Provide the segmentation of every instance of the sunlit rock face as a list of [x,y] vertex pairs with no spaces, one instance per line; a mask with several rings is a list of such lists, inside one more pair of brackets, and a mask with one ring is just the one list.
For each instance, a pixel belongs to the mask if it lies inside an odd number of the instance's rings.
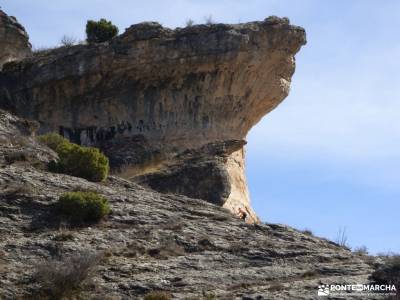
[[[243,141],[251,128],[265,115],[273,109],[288,95],[290,83],[295,67],[294,56],[306,42],[304,29],[290,25],[286,18],[269,17],[265,21],[234,25],[219,24],[194,26],[172,30],[155,23],[143,23],[131,26],[121,35],[108,42],[95,45],[80,45],[39,53],[18,63],[6,64],[0,76],[0,106],[21,116],[34,119],[41,123],[41,132],[57,131],[76,143],[99,146],[109,157],[114,170],[125,176],[157,188],[151,181],[166,175],[171,185],[164,190],[177,193],[187,193],[188,188],[182,188],[184,184],[194,185],[190,190],[207,188],[209,180],[221,182],[221,188],[213,202],[235,211],[240,207],[247,208],[249,215],[248,222],[258,221],[257,217],[251,208],[245,175],[244,142],[239,142],[232,148],[229,141]],[[185,164],[180,164],[179,160],[186,151],[197,153],[193,159],[187,159]],[[199,169],[206,178],[197,175],[186,181],[178,176],[194,176]],[[198,153],[200,149],[209,149],[203,153]]]
[[15,18],[9,16],[0,10],[0,71],[5,63],[16,60],[20,60],[31,55],[31,47],[28,36],[23,26],[20,25]]

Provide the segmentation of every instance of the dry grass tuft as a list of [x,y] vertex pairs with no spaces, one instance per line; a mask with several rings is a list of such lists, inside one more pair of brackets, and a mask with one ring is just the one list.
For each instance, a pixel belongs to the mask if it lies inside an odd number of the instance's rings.
[[38,291],[39,297],[46,296],[50,299],[61,299],[79,294],[85,284],[87,284],[93,276],[95,267],[96,267],[101,259],[101,255],[87,251],[83,251],[76,254],[57,260],[49,260],[44,262],[37,266],[37,270],[34,275],[34,279],[40,286],[40,290]]

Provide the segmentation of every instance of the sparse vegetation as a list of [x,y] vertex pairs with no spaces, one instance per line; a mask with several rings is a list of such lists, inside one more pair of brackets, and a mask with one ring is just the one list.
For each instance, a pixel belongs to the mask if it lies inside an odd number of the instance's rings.
[[211,25],[215,23],[214,19],[213,19],[212,15],[209,15],[204,18],[205,20],[205,24],[207,25]]
[[60,44],[65,47],[70,47],[76,44],[77,44],[77,39],[75,37],[66,35],[63,35],[60,41]]
[[393,284],[397,287],[400,287],[400,255],[394,254],[395,255],[390,255],[383,258],[384,260],[384,264],[378,267],[372,274],[370,279],[374,282],[381,284]]
[[58,242],[71,241],[75,238],[74,237],[73,232],[65,228],[60,228],[59,233],[58,233],[54,236],[53,240]]
[[337,235],[335,242],[342,247],[344,247],[349,248],[347,242],[347,238],[346,227],[341,227],[338,232]]
[[353,250],[354,254],[361,256],[364,255],[368,255],[368,250],[366,246],[359,246],[361,247],[357,247]]
[[315,270],[309,270],[305,272],[300,276],[305,279],[310,279],[314,278],[318,276],[318,272]]
[[309,229],[305,228],[307,229],[302,230],[302,233],[310,236],[313,236],[313,232]]
[[65,138],[58,134],[54,132],[39,136],[38,139],[40,142],[44,144],[50,148],[54,151],[57,151],[58,146],[59,146],[64,143],[69,143],[69,141]]
[[46,261],[37,266],[37,270],[34,276],[34,280],[41,286],[38,295],[41,300],[41,296],[46,296],[52,299],[62,299],[79,294],[84,285],[89,282],[94,272],[95,267],[101,259],[100,255],[88,251],[84,251],[70,256],[60,260],[52,260]]
[[99,149],[91,147],[85,147],[74,144],[56,133],[50,133],[39,137],[39,140],[55,151],[59,155],[59,160],[50,164],[49,167],[51,171],[62,173],[78,177],[81,177],[94,182],[97,182],[105,180],[109,171],[109,162],[107,157],[99,151]]
[[94,192],[69,192],[62,195],[59,199],[57,203],[57,208],[60,214],[68,219],[73,222],[79,223],[84,222],[93,222],[98,221],[109,213],[110,209],[107,199],[98,194]]
[[154,291],[149,293],[144,296],[144,300],[171,300],[172,298],[170,293],[163,291]]
[[186,27],[192,27],[194,24],[195,23],[194,20],[190,19],[187,19],[185,23]]
[[107,21],[106,19],[100,19],[99,21],[95,21],[91,20],[87,21],[86,28],[87,42],[90,43],[99,43],[107,41],[111,39],[117,35],[119,30],[116,26],[111,23],[111,21]]

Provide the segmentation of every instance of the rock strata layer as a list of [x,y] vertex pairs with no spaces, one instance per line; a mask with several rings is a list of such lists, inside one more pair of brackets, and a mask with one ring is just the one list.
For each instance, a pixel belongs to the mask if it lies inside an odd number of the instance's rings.
[[[305,43],[305,32],[302,28],[291,25],[286,18],[269,17],[265,21],[234,25],[219,24],[194,26],[172,30],[151,22],[131,26],[121,35],[108,42],[94,45],[80,45],[39,53],[18,63],[7,63],[0,74],[0,107],[10,110],[21,116],[39,121],[41,125],[40,132],[57,131],[76,143],[99,146],[110,158],[114,170],[125,176],[136,177],[165,171],[165,167],[174,165],[174,170],[168,171],[180,176],[173,162],[187,150],[194,151],[211,143],[223,143],[233,140],[244,140],[249,130],[266,114],[276,107],[288,94],[291,77],[295,68],[294,56]],[[209,176],[201,170],[210,168],[221,183],[228,180],[230,193],[222,183],[214,201],[234,211],[243,206],[249,213],[249,223],[258,220],[250,205],[244,169],[244,149],[240,147],[233,152],[225,153],[218,163],[218,168],[207,165],[210,158],[198,163],[199,176]],[[187,188],[183,187],[184,179],[167,181],[172,185],[166,189],[185,192]],[[205,181],[191,180],[194,190],[197,182]],[[215,155],[213,161],[219,160]]]

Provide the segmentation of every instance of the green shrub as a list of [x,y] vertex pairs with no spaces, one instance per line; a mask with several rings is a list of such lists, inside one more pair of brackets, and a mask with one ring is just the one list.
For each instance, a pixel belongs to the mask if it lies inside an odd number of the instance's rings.
[[90,43],[99,43],[107,41],[113,38],[114,37],[118,34],[118,28],[109,21],[105,19],[100,19],[99,21],[95,21],[91,20],[87,21],[86,28],[87,42]]
[[95,192],[68,192],[61,195],[57,203],[57,208],[60,214],[74,222],[93,222],[98,221],[102,218],[109,213],[110,209],[107,199],[103,197]]
[[171,300],[172,298],[170,294],[166,292],[158,291],[154,291],[145,295],[144,300]]
[[69,143],[69,141],[65,138],[58,134],[54,132],[39,136],[38,139],[40,142],[46,145],[53,150],[56,151],[57,147],[62,144],[65,143]]
[[78,177],[81,177],[94,182],[98,182],[103,181],[107,177],[109,170],[109,162],[107,157],[99,151],[99,149],[91,147],[82,147],[78,145],[70,143],[63,143],[56,149],[59,156],[59,160],[56,167],[58,172],[67,174]]
[[51,133],[40,137],[38,139],[54,150],[58,155],[60,159],[56,162],[52,162],[49,166],[49,170],[87,179],[94,182],[99,182],[105,180],[109,171],[109,162],[107,157],[99,151],[99,149],[91,147],[85,147],[74,144],[59,135],[54,133]]

